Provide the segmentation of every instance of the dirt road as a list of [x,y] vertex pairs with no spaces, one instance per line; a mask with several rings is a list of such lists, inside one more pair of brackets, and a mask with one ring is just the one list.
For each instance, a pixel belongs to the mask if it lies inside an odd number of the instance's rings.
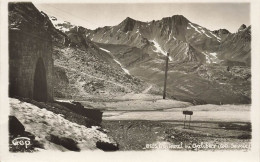
[[[195,106],[190,103],[168,99],[163,100],[161,96],[149,94],[147,93],[151,87],[148,87],[143,93],[137,94],[127,94],[123,96],[116,96],[111,100],[85,101],[81,103],[103,110],[103,118],[102,127],[108,130],[110,135],[119,143],[119,150],[148,150],[159,149],[182,150],[246,150],[250,149],[251,132],[250,115],[250,105],[199,105]],[[191,129],[183,129],[183,122],[184,116],[182,112],[185,110],[193,111],[193,114],[191,118]]]

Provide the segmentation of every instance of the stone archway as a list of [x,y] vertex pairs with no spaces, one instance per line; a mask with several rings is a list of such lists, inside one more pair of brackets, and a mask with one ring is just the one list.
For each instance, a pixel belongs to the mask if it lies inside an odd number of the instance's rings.
[[47,87],[46,72],[44,64],[42,58],[39,58],[36,65],[34,76],[34,80],[33,95],[33,99],[37,101],[46,102],[47,100]]

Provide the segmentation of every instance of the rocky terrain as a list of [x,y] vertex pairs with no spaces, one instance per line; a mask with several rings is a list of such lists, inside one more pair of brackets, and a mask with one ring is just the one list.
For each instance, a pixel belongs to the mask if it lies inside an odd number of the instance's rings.
[[[132,75],[122,67],[121,63],[117,61],[118,60],[106,50],[90,40],[85,35],[85,28],[76,26],[68,25],[70,28],[62,28],[61,31],[65,31],[65,38],[69,38],[66,43],[60,39],[54,36],[53,39],[58,41],[54,43],[53,55],[54,57],[54,65],[55,93],[55,97],[60,98],[68,98],[76,100],[83,100],[92,96],[101,96],[106,97],[134,92],[140,92],[150,85]],[[51,20],[55,23],[56,19],[52,17]],[[55,25],[58,29],[61,24]],[[68,26],[62,23],[66,27]]]
[[120,146],[120,150],[137,150],[142,151],[161,150],[190,151],[207,151],[240,150],[247,151],[251,149],[250,141],[251,139],[251,127],[250,123],[207,123],[193,122],[191,128],[187,129],[183,128],[183,122],[160,121],[132,120],[118,120],[113,121],[103,121],[102,126],[109,129],[114,130],[108,133],[108,134],[113,136],[118,142]]

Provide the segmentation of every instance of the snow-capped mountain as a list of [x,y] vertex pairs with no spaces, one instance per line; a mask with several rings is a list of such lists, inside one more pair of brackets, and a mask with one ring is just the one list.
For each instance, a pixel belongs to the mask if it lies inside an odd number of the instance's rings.
[[[162,88],[163,85],[165,58],[168,51],[170,55],[169,60],[168,83],[168,96],[181,100],[189,101],[196,104],[203,103],[213,103],[217,104],[230,103],[251,103],[250,79],[251,77],[250,68],[251,50],[250,46],[251,42],[251,26],[247,27],[243,24],[236,33],[231,33],[225,29],[221,29],[213,31],[190,21],[182,15],[174,15],[174,16],[148,22],[142,22],[128,17],[116,26],[107,26],[93,30],[78,26],[72,25],[67,22],[61,22],[52,18],[55,23],[56,28],[66,34],[70,41],[69,47],[79,48],[86,51],[92,51],[95,57],[102,54],[100,58],[105,59],[109,65],[119,69],[126,74],[130,76],[134,76],[147,82],[155,84]],[[102,60],[96,60],[98,64]]]
[[52,16],[49,17],[51,21],[55,28],[64,32],[69,31],[76,26],[74,25],[73,25],[69,22],[58,19],[56,17]]
[[[141,48],[150,49],[150,55],[153,52],[164,54],[169,51],[174,61],[182,62],[183,61],[194,61],[194,59],[203,63],[217,63],[229,61],[239,61],[249,65],[250,55],[247,60],[242,59],[240,60],[229,57],[227,59],[225,56],[227,52],[225,52],[228,47],[222,48],[223,44],[229,44],[233,42],[231,36],[227,37],[229,35],[236,35],[239,33],[232,34],[225,29],[221,29],[218,31],[211,31],[206,28],[191,22],[182,15],[174,15],[174,16],[155,21],[145,22],[138,21],[128,17],[119,24],[115,26],[105,27],[94,30],[87,30],[86,35],[88,38],[95,42],[109,44],[122,44]],[[190,48],[196,51],[196,55],[191,56]],[[239,32],[244,30],[244,26],[240,26]],[[243,49],[243,53],[248,53],[248,49]],[[243,55],[240,51],[238,55]]]

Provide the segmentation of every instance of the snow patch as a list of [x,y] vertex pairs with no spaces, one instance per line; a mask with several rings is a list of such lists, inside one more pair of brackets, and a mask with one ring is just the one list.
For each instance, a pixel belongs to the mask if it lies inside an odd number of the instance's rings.
[[[154,47],[157,49],[153,51],[159,53],[160,53],[166,56],[167,56],[167,52],[166,52],[163,50],[162,49],[158,43],[154,40],[149,40],[154,43]],[[169,57],[169,60],[172,61],[172,59],[173,58]]]
[[[189,23],[190,26],[195,29],[198,33],[206,35],[208,38],[212,38],[213,37],[209,36],[201,26],[196,27],[191,23]],[[188,26],[187,29],[190,29]],[[212,34],[212,33],[211,32],[211,34]]]
[[[114,59],[115,62],[120,65],[120,66],[124,71],[126,73],[130,75],[129,71],[122,66],[122,65],[118,60]],[[100,47],[100,49],[108,53],[110,53],[112,52],[108,50]]]
[[171,32],[169,35],[168,41],[170,41],[171,37],[172,31]]
[[221,40],[221,38],[214,34],[210,31],[210,34],[217,38],[218,42],[222,41]]
[[57,100],[55,101],[61,102],[72,103],[72,101],[70,100]]
[[12,30],[20,30],[20,29],[15,27],[11,27]]
[[206,57],[206,63],[217,63],[221,61],[217,58],[217,53],[215,52],[208,53],[202,52]]
[[100,47],[100,49],[108,53],[112,53],[108,50]]
[[201,52],[205,55],[206,59],[206,63],[210,64],[211,62],[211,61],[208,55],[204,52]]
[[172,30],[169,36],[168,41],[169,42],[172,37],[175,41],[177,39],[173,36],[172,35]]
[[114,61],[120,65],[120,66],[124,71],[126,73],[129,75],[130,75],[130,72],[122,66],[122,65],[118,60],[114,59]]
[[[57,17],[50,16],[50,19],[55,28],[56,28],[64,32],[71,30],[68,28],[66,28],[62,25],[60,24],[68,24],[68,22],[66,21],[61,20],[56,18]],[[72,25],[72,28],[76,26],[74,25]]]
[[191,24],[193,23],[189,23],[190,26],[195,29],[198,33],[202,34],[200,30],[194,26]]
[[211,37],[207,34],[206,34],[205,30],[201,29],[201,30],[207,37],[211,38],[213,37]]
[[211,55],[216,58],[217,58],[217,53],[215,52],[211,53],[208,53]]
[[24,126],[26,131],[31,133],[36,136],[36,140],[43,144],[45,150],[54,149],[59,149],[55,145],[47,140],[45,138],[51,134],[57,135],[55,136],[60,136],[73,139],[77,142],[79,147],[86,150],[91,149],[96,149],[96,142],[99,141],[108,142],[112,142],[106,134],[97,130],[97,127],[95,126],[91,128],[87,128],[86,126],[77,124],[70,121],[64,118],[62,114],[57,114],[43,108],[42,109],[35,105],[18,100],[19,99],[10,98],[10,103],[11,115],[14,115]]

